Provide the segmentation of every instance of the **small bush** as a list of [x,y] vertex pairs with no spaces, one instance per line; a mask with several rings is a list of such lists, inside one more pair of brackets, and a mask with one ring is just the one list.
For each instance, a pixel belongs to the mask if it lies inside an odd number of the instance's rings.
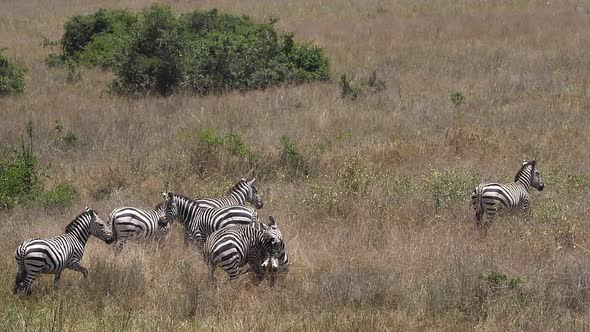
[[66,130],[63,122],[57,119],[56,124],[54,129],[57,135],[54,139],[54,145],[61,146],[69,148],[75,146],[76,142],[78,141],[78,137],[74,131],[70,130]]
[[346,158],[342,167],[339,172],[339,178],[342,180],[344,188],[347,192],[357,195],[363,192],[368,186],[372,177],[371,172],[362,161],[364,159],[357,155],[358,156],[350,156]]
[[367,93],[377,93],[383,91],[386,87],[386,81],[377,78],[377,72],[374,70],[367,79],[362,78],[357,80],[353,79],[350,79],[346,74],[342,74],[339,83],[342,98],[349,98],[354,100],[363,95]]
[[450,94],[450,99],[453,104],[455,107],[459,107],[461,105],[465,102],[465,96],[460,92],[454,92]]
[[27,69],[14,64],[7,58],[0,53],[0,96],[7,95],[23,94],[25,86],[24,75]]
[[63,208],[71,206],[73,202],[74,202],[78,195],[78,190],[72,183],[68,182],[64,182],[59,184],[54,188],[41,194],[40,200],[43,207],[47,209],[54,208]]
[[282,147],[281,156],[280,156],[282,164],[287,168],[288,172],[291,177],[304,176],[309,176],[309,168],[306,162],[303,158],[301,154],[297,151],[295,143],[290,137],[286,136],[282,136],[280,140]]
[[37,160],[33,153],[33,127],[30,121],[27,127],[28,142],[23,141],[19,150],[6,150],[0,153],[0,209],[8,209],[14,207],[14,205],[22,201],[28,201],[34,198],[34,195],[38,188],[38,177],[34,167],[37,165]]
[[253,150],[252,146],[246,143],[240,134],[232,131],[230,131],[225,135],[223,145],[226,150],[231,154],[236,157],[252,161],[259,159],[259,155]]
[[456,202],[465,201],[469,194],[469,191],[474,189],[477,184],[477,177],[473,174],[460,174],[450,170],[446,170],[442,172],[432,170],[431,175],[425,180],[428,186],[427,190],[433,193],[434,205],[437,210],[443,207],[448,206]]

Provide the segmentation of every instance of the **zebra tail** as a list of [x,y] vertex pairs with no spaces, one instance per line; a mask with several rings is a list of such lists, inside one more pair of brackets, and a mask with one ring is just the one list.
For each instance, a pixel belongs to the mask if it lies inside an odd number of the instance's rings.
[[26,244],[31,240],[27,240],[17,248],[15,254],[15,258],[17,262],[18,267],[18,271],[15,280],[15,286],[13,292],[15,294],[16,294],[18,290],[20,285],[24,280],[26,276],[25,262],[26,248]]
[[474,194],[475,198],[474,207],[476,215],[476,218],[477,222],[481,222],[482,220],[483,215],[484,211],[483,207],[482,198],[483,189],[481,185],[480,185],[475,189]]

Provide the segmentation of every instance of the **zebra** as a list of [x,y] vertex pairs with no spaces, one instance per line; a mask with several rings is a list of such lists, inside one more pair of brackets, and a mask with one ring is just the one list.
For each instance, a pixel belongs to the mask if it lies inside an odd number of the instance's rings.
[[15,255],[18,267],[18,271],[16,276],[14,292],[29,293],[29,288],[33,281],[40,273],[55,274],[54,281],[54,287],[59,287],[60,277],[64,269],[68,268],[82,273],[86,280],[88,276],[88,270],[80,264],[86,243],[91,234],[108,244],[112,243],[113,239],[111,231],[92,209],[86,207],[84,212],[77,216],[66,226],[64,234],[48,239],[42,239],[38,238],[25,240],[16,250]]
[[[287,273],[289,266],[289,261],[288,256],[285,245],[285,242],[281,235],[281,241],[279,246],[279,250],[277,256],[277,260],[278,268],[272,272],[281,273]],[[269,218],[270,224],[268,225],[263,223],[257,222],[251,225],[251,226],[256,228],[261,231],[265,231],[271,228],[276,228],[276,222],[273,216],[269,214]],[[263,262],[261,266],[266,269],[268,268],[269,264],[269,258]],[[273,225],[275,226],[268,226]]]
[[[205,241],[203,253],[203,257],[207,264],[209,280],[214,285],[216,281],[214,273],[218,265],[228,274],[231,280],[238,278],[240,274],[240,267],[249,264],[256,274],[255,281],[260,283],[266,271],[276,271],[279,266],[277,257],[282,243],[282,235],[273,218],[265,231],[262,231],[256,227],[241,225],[223,228],[216,231]],[[271,283],[274,283],[274,277],[275,273],[271,273]]]
[[160,227],[167,227],[175,219],[179,219],[185,227],[185,242],[196,244],[197,250],[202,251],[204,243],[209,235],[221,228],[238,225],[249,225],[258,222],[257,211],[247,206],[237,205],[224,206],[216,208],[202,208],[197,201],[178,194],[168,193],[161,192],[167,201],[171,202],[164,214],[164,218],[159,220]]
[[493,183],[481,184],[476,187],[472,193],[471,198],[471,205],[475,211],[476,223],[480,229],[484,214],[488,214],[487,221],[484,225],[485,227],[493,222],[497,211],[501,208],[511,212],[522,209],[529,217],[529,191],[531,186],[542,192],[544,188],[544,184],[539,171],[536,167],[536,161],[524,161],[515,176],[514,183],[503,184]]
[[170,223],[159,225],[159,220],[165,218],[166,207],[172,203],[166,197],[165,201],[159,204],[152,210],[147,210],[130,207],[123,207],[115,209],[110,214],[108,223],[112,229],[114,241],[118,242],[114,252],[118,253],[122,250],[128,240],[138,240],[143,241],[152,240],[161,241],[167,239],[170,229]]
[[224,206],[239,205],[243,205],[247,202],[255,206],[256,210],[263,208],[263,202],[257,191],[255,184],[255,178],[249,181],[242,177],[234,186],[229,189],[226,196],[222,197],[197,199],[196,202],[203,208],[215,208]]

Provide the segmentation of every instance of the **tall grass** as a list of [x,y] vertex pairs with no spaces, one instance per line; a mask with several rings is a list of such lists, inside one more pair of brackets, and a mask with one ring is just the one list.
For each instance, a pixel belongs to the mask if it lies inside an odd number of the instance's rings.
[[[99,92],[113,76],[92,68],[76,83],[65,85],[58,70],[45,66],[39,31],[49,39],[58,39],[65,19],[103,7],[142,9],[149,1],[122,3],[107,0],[72,4],[58,1],[50,4],[0,3],[0,37],[7,56],[18,59],[27,67],[25,95],[1,99],[0,142],[14,142],[30,118],[37,129],[36,143],[38,167],[50,166],[51,177],[66,181],[79,190],[76,203],[59,210],[20,206],[1,212],[0,245],[0,330],[310,330],[584,330],[590,324],[588,284],[590,239],[588,182],[590,151],[587,83],[589,24],[585,12],[573,4],[533,1],[332,2],[329,7],[312,1],[281,3],[270,1],[172,3],[175,9],[185,12],[214,6],[231,13],[243,13],[261,21],[272,15],[280,18],[275,27],[322,46],[332,61],[332,81],[293,87],[282,86],[246,93],[233,92],[203,97],[180,95],[163,98],[118,99]],[[246,278],[211,289],[200,255],[183,247],[181,229],[175,223],[171,238],[162,247],[133,245],[117,258],[106,244],[91,239],[82,263],[90,270],[90,285],[76,272],[65,271],[60,290],[53,290],[51,276],[41,276],[34,284],[32,297],[22,299],[11,294],[16,268],[12,252],[24,238],[57,235],[85,204],[105,215],[120,205],[151,207],[160,201],[159,191],[166,189],[197,197],[221,193],[252,168],[266,204],[260,216],[275,215],[285,237],[292,262],[291,270],[275,287],[250,285]],[[485,239],[477,236],[468,198],[472,185],[480,181],[511,181],[522,160],[536,158],[547,188],[531,195],[532,219],[527,224],[520,215],[499,217]],[[387,84],[352,98],[342,98],[338,78],[345,74],[360,78],[373,76]],[[71,149],[55,144],[55,124],[59,119],[78,137]],[[233,147],[246,147],[258,157],[241,159],[239,149],[226,148],[232,141]],[[458,91],[465,97],[456,106],[449,96]],[[292,176],[303,160],[307,176]],[[240,137],[215,144],[229,132]]]

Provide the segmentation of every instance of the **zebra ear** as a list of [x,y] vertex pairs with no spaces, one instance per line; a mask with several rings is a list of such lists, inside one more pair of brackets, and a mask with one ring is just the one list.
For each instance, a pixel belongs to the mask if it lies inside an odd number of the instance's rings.
[[273,216],[271,215],[269,215],[269,219],[270,221],[269,226],[272,226],[276,225],[276,222]]
[[534,167],[536,165],[536,161],[534,160],[532,161],[530,161],[529,164]]
[[168,197],[168,193],[164,192],[161,192],[162,197],[167,198]]
[[252,180],[248,182],[249,185],[253,185],[256,179],[257,178],[253,178]]

